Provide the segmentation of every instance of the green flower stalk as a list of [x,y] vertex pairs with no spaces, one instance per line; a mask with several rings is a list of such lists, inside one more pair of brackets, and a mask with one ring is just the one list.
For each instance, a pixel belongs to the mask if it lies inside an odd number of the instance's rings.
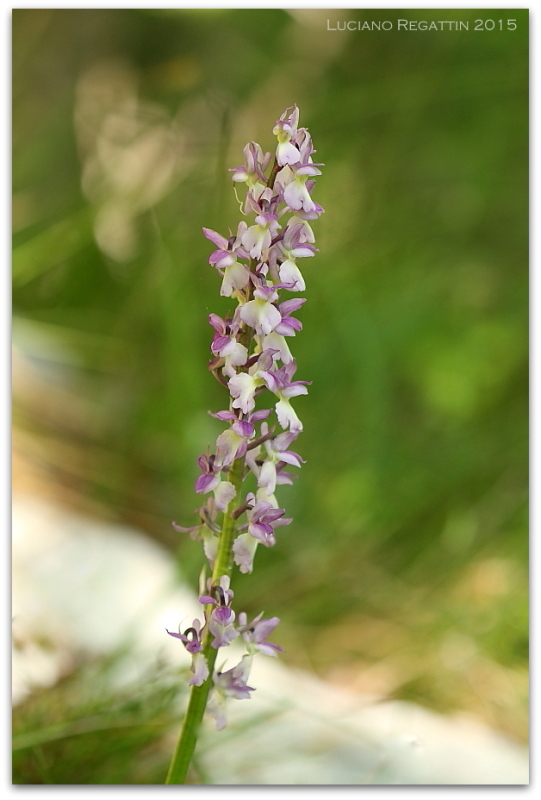
[[[282,298],[283,292],[297,293],[305,290],[305,282],[296,260],[312,256],[317,252],[310,222],[324,211],[310,196],[321,164],[314,164],[312,140],[307,129],[298,127],[299,111],[295,105],[285,111],[272,130],[279,140],[271,168],[272,155],[252,141],[244,149],[244,164],[231,170],[234,183],[247,185],[247,194],[241,206],[243,215],[255,215],[252,226],[242,220],[228,238],[205,227],[202,234],[216,246],[208,261],[222,277],[220,294],[238,302],[231,316],[208,315],[214,333],[209,368],[229,392],[229,408],[211,415],[229,425],[217,438],[214,451],[198,458],[201,474],[196,480],[195,492],[209,497],[198,511],[199,523],[187,529],[175,524],[175,529],[201,541],[212,572],[199,598],[205,620],[196,620],[182,633],[167,632],[181,641],[192,656],[191,692],[184,722],[165,783],[185,783],[205,711],[214,718],[218,731],[226,726],[226,702],[229,698],[248,699],[255,689],[247,684],[253,658],[258,652],[275,657],[283,648],[266,640],[280,622],[277,617],[263,619],[261,614],[249,622],[245,614],[234,614],[231,578],[235,565],[242,574],[252,573],[257,546],[272,547],[276,542],[276,529],[292,523],[276,500],[276,486],[292,483],[294,477],[285,468],[302,466],[303,458],[290,448],[303,427],[290,399],[307,393],[307,381],[292,380],[297,366],[286,340],[302,329],[302,323],[293,315],[306,301],[300,297]],[[217,652],[239,637],[247,650],[236,665],[226,670],[216,670]],[[273,396],[274,408],[255,408],[259,398]],[[245,480],[253,482],[250,492],[244,489]],[[267,422],[274,412],[276,423]]]

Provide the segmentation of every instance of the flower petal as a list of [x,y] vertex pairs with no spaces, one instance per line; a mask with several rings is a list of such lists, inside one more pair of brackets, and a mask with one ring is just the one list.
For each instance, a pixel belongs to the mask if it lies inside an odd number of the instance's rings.
[[302,431],[303,427],[302,423],[294,410],[290,404],[289,399],[283,398],[276,404],[275,408],[279,423],[283,429],[289,428],[292,431]]
[[257,547],[258,542],[248,533],[243,533],[236,538],[233,543],[234,562],[239,566],[240,572],[245,574],[253,572],[253,561]]
[[280,281],[288,286],[287,287],[289,291],[304,291],[306,287],[302,274],[294,261],[288,259],[280,265],[279,270]]
[[218,248],[223,250],[227,250],[228,246],[228,240],[220,234],[213,230],[208,228],[203,227],[202,230],[205,237],[215,244]]
[[196,481],[195,488],[196,493],[204,494],[209,492],[213,490],[217,487],[220,482],[219,475],[214,475],[209,473],[199,476]]

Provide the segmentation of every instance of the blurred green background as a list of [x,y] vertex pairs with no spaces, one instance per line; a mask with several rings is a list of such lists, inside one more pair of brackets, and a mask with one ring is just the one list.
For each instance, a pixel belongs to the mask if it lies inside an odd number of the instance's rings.
[[[242,147],[250,139],[273,148],[272,125],[286,107],[297,102],[324,166],[314,195],[327,211],[314,226],[320,253],[304,267],[309,301],[299,314],[305,329],[293,342],[299,378],[313,381],[309,396],[295,403],[306,428],[297,446],[307,462],[294,486],[282,487],[278,497],[294,520],[273,549],[259,549],[254,574],[234,583],[239,608],[280,616],[284,662],[309,669],[335,683],[448,711],[466,710],[522,741],[527,735],[528,11],[512,10],[518,29],[473,31],[475,19],[507,19],[511,12],[463,10],[18,10],[13,11],[13,258],[14,344],[33,360],[50,386],[50,396],[15,391],[14,411],[15,486],[24,485],[33,469],[53,481],[61,501],[102,519],[132,524],[164,543],[178,560],[179,570],[195,588],[202,561],[199,546],[172,531],[170,521],[192,525],[197,456],[222,428],[206,411],[224,408],[225,392],[206,370],[212,331],[205,321],[209,312],[224,313],[230,303],[218,296],[219,278],[207,262],[210,249],[200,227],[236,228],[239,214],[227,168],[240,164]],[[396,19],[442,19],[468,20],[470,31],[397,32]],[[328,32],[326,20],[393,20],[393,31]],[[42,717],[27,703],[16,711],[16,729],[52,723],[64,705],[57,698]],[[99,757],[89,782],[107,782]],[[22,758],[18,768],[23,783],[32,766]]]

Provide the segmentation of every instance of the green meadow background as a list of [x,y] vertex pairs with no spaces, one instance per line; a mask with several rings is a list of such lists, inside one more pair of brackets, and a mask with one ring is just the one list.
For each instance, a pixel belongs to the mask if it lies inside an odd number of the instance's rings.
[[[202,562],[199,545],[173,531],[170,520],[192,525],[198,457],[222,428],[206,411],[225,407],[225,392],[206,369],[212,332],[206,315],[228,310],[200,228],[235,229],[240,214],[227,169],[241,163],[244,143],[255,139],[265,150],[273,148],[272,126],[285,108],[296,102],[325,167],[313,194],[327,211],[314,225],[320,253],[303,263],[308,301],[299,314],[305,329],[292,342],[300,379],[313,381],[309,394],[294,404],[306,426],[297,448],[307,460],[294,486],[281,488],[279,498],[295,522],[280,533],[275,549],[259,549],[254,574],[234,583],[238,608],[279,616],[283,660],[341,686],[410,701],[444,712],[466,711],[522,742],[527,736],[528,224],[528,12],[524,10],[13,10],[13,319],[15,344],[33,359],[50,383],[51,398],[15,395],[14,448],[24,463],[37,463],[65,504],[98,519],[135,526],[168,547],[182,577],[195,587]],[[125,715],[127,702],[135,722],[120,735],[102,733],[48,741],[16,751],[14,781],[18,783],[160,783],[169,753],[141,762],[140,756],[171,723],[170,690],[154,682],[146,698],[94,699]],[[81,671],[15,709],[14,732],[21,735],[75,718]],[[469,21],[469,31],[327,31],[327,20],[452,19]],[[475,19],[496,21],[495,30],[473,31]],[[497,29],[508,17],[517,20],[516,31]]]

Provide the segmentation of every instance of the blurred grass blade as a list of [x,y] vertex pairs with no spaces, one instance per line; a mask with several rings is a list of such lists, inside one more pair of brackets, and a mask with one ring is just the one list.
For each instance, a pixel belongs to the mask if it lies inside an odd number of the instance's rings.
[[14,248],[12,261],[13,283],[15,287],[20,287],[79,252],[93,241],[92,228],[92,209],[87,207],[67,217],[37,234],[32,238]]

